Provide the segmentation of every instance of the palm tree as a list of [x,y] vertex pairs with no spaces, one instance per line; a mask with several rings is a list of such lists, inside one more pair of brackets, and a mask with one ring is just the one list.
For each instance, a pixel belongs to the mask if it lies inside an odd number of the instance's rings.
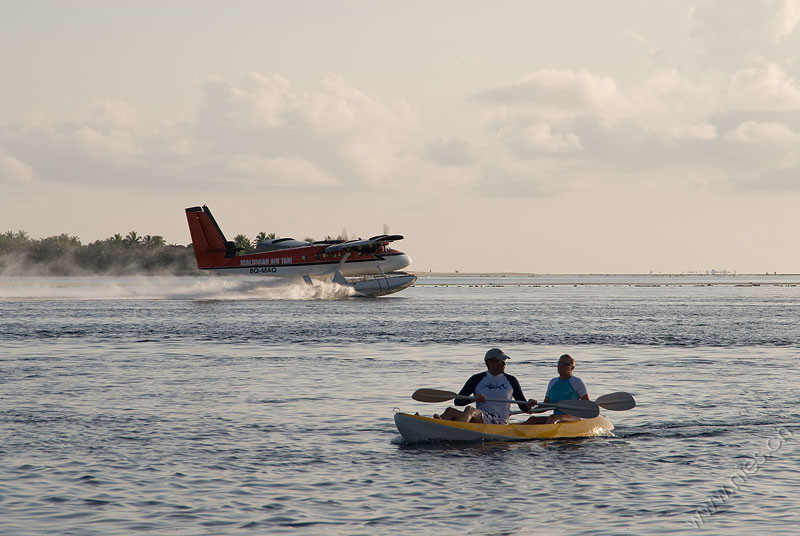
[[125,240],[126,245],[131,246],[136,245],[140,245],[141,239],[136,231],[131,231],[126,235]]
[[233,241],[236,247],[241,249],[242,253],[248,253],[252,251],[252,245],[249,239],[243,234],[239,234],[234,237]]
[[274,232],[268,233],[261,231],[256,236],[252,244],[255,249],[260,242],[261,242],[277,238],[276,234]]
[[159,235],[145,235],[142,240],[142,244],[151,248],[164,246],[166,243],[163,237]]
[[0,235],[0,252],[5,251],[10,251],[18,249],[22,249],[26,247],[28,241],[23,231],[19,231],[16,235],[13,231],[8,231]]

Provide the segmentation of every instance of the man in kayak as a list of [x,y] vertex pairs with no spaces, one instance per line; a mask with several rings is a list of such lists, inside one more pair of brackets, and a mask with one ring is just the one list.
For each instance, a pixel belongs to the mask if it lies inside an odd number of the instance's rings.
[[[589,400],[588,391],[583,381],[573,375],[575,365],[575,361],[569,354],[565,354],[559,357],[557,368],[559,376],[550,380],[547,389],[544,403],[556,403],[567,400]],[[562,421],[573,420],[577,420],[577,418],[566,414],[559,410],[554,410],[553,414],[548,417],[530,417],[527,421],[521,424],[550,424]],[[534,412],[547,411],[545,410],[535,410]]]
[[[464,422],[491,424],[507,424],[510,413],[510,403],[486,401],[487,399],[516,400],[526,400],[518,381],[515,377],[505,373],[506,361],[509,357],[501,350],[497,348],[493,348],[485,353],[485,363],[488,370],[471,376],[459,392],[459,396],[468,397],[474,394],[477,408],[468,407],[463,410],[450,407],[445,410],[441,416],[434,414],[434,418]],[[534,400],[528,400],[528,404],[518,404],[521,410],[527,412],[538,403]],[[469,404],[468,400],[456,398],[454,404],[461,406]]]

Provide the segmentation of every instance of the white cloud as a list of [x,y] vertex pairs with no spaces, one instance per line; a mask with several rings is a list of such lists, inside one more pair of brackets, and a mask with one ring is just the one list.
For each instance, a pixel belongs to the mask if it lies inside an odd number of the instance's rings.
[[140,118],[138,113],[125,101],[116,99],[112,100],[101,100],[96,103],[92,113],[91,123],[98,129],[107,130],[133,129],[140,125]]
[[244,76],[238,86],[232,85],[218,77],[211,77],[206,80],[203,89],[203,101],[198,111],[198,124],[206,123],[213,127],[227,127],[241,129],[269,126],[278,127],[284,124],[289,113],[298,107],[295,96],[287,79],[277,74],[265,75],[251,72]]
[[149,155],[172,157],[186,157],[199,154],[203,151],[199,146],[198,140],[193,136],[189,125],[170,120],[161,120],[147,138],[146,150]]
[[384,102],[377,95],[363,91],[347,83],[339,74],[329,74],[323,77],[317,90],[305,91],[295,89],[289,80],[278,74],[264,74],[252,72],[243,77],[238,85],[231,84],[217,77],[209,78],[205,83],[203,101],[198,111],[199,123],[236,129],[286,128],[290,129],[307,128],[323,131],[331,131],[388,126],[404,128],[416,124],[417,112],[404,101]]
[[783,0],[782,4],[777,14],[776,18],[775,41],[779,44],[783,38],[787,37],[792,34],[800,21],[800,0]]
[[633,101],[632,111],[637,114],[648,114],[648,111],[653,111],[655,115],[669,115],[673,117],[677,115],[683,118],[694,118],[703,117],[714,105],[718,98],[719,91],[714,86],[712,81],[701,77],[693,79],[689,78],[674,67],[656,69],[649,73],[640,86],[634,85],[629,91],[633,95],[628,99]]
[[738,126],[735,130],[727,135],[726,138],[734,141],[764,143],[772,143],[780,145],[792,145],[800,143],[800,133],[795,132],[787,126],[779,123],[761,123],[753,121],[745,121]]
[[800,92],[795,81],[784,68],[775,62],[769,62],[756,57],[751,59],[755,64],[739,70],[731,77],[729,96],[732,106],[737,109],[757,111],[800,110]]
[[195,131],[209,148],[224,157],[243,153],[260,155],[265,158],[283,157],[311,161],[329,177],[338,177],[340,185],[358,188],[367,185],[390,185],[397,182],[394,176],[418,126],[418,113],[403,101],[388,101],[353,86],[336,74],[327,74],[315,90],[303,91],[294,88],[288,79],[276,74],[249,73],[236,85],[217,79],[206,81],[203,101],[198,109]]
[[717,138],[717,127],[706,122],[702,122],[685,126],[675,133],[674,138],[682,138],[704,140],[712,140]]
[[267,189],[277,185],[300,186],[335,186],[338,182],[325,172],[306,160],[294,158],[269,158],[254,154],[239,154],[231,157],[227,165],[227,170],[234,174],[252,179],[258,179]]
[[7,154],[0,153],[0,185],[10,186],[16,184],[31,182],[35,176],[32,167],[28,164],[13,157]]
[[578,150],[582,148],[581,142],[579,137],[572,133],[560,134],[553,134],[551,124],[540,122],[523,128],[520,133],[523,143],[535,151],[542,151],[548,153],[558,153]]
[[375,132],[372,136],[358,137],[350,141],[347,146],[342,148],[343,154],[349,157],[363,178],[361,182],[374,185],[387,184],[386,180],[390,178],[402,158],[400,154],[401,148],[394,139],[382,132]]
[[377,95],[360,90],[349,84],[339,74],[328,74],[322,79],[320,91],[308,93],[303,102],[304,112],[310,123],[316,127],[334,130],[353,128],[379,128],[383,127],[404,128],[417,125],[417,112],[403,101],[383,102]]
[[485,91],[476,96],[479,100],[493,105],[528,108],[552,117],[561,117],[578,115],[592,112],[597,113],[619,104],[620,95],[612,77],[593,74],[587,71],[576,72],[572,70],[548,68],[525,74],[515,82]]
[[12,158],[27,162],[42,179],[72,183],[158,184],[182,189],[187,183],[222,184],[219,180],[229,173],[241,180],[252,180],[259,174],[266,183],[291,190],[296,185],[339,186],[348,191],[365,187],[390,187],[403,183],[399,170],[408,168],[404,162],[416,154],[418,113],[403,101],[390,101],[350,85],[340,75],[326,75],[315,90],[305,91],[294,88],[289,80],[277,74],[248,73],[236,85],[217,78],[205,81],[202,101],[192,119],[168,118],[149,126],[141,121],[138,112],[121,100],[99,101],[88,118],[72,122],[37,117],[14,124],[0,125],[0,145]]
[[133,164],[137,158],[145,155],[139,144],[139,137],[133,132],[121,130],[102,131],[88,126],[82,126],[73,132],[70,137],[76,148],[98,160],[108,161],[115,164]]

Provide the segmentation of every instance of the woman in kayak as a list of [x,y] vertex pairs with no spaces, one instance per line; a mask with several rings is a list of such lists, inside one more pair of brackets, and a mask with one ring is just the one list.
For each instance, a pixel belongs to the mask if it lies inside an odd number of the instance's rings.
[[[573,375],[575,365],[575,361],[569,354],[565,354],[559,357],[557,368],[559,376],[550,380],[547,389],[544,403],[556,403],[567,400],[589,400],[588,391],[583,381]],[[553,414],[548,417],[530,417],[527,421],[521,424],[550,424],[562,421],[577,420],[577,418],[566,414],[558,410],[554,410]],[[534,412],[547,411],[543,409]]]
[[[488,370],[474,375],[467,381],[459,393],[460,396],[468,397],[474,394],[477,408],[467,407],[463,411],[449,406],[441,416],[434,414],[433,418],[464,422],[491,424],[507,424],[510,413],[509,403],[487,401],[487,399],[520,400],[526,400],[518,381],[515,377],[505,373],[506,361],[509,357],[497,348],[493,348],[485,353],[485,363]],[[534,400],[528,400],[527,405],[519,404],[520,409],[525,412],[529,412],[530,408],[538,403]],[[453,403],[460,406],[469,405],[469,400],[456,398]]]

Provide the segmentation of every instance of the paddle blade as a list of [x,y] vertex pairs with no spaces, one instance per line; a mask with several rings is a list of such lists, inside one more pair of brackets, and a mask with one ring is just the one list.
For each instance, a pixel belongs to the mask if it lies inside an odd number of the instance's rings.
[[415,391],[412,395],[412,399],[422,402],[430,402],[434,403],[439,402],[444,402],[455,398],[459,396],[457,393],[448,391],[433,389],[422,388]]
[[599,415],[599,407],[597,403],[589,400],[565,400],[555,404],[555,408],[569,415],[581,418],[593,418]]
[[636,403],[632,395],[625,392],[616,392],[603,395],[596,399],[596,403],[602,408],[615,411],[622,411],[631,409],[635,407]]

